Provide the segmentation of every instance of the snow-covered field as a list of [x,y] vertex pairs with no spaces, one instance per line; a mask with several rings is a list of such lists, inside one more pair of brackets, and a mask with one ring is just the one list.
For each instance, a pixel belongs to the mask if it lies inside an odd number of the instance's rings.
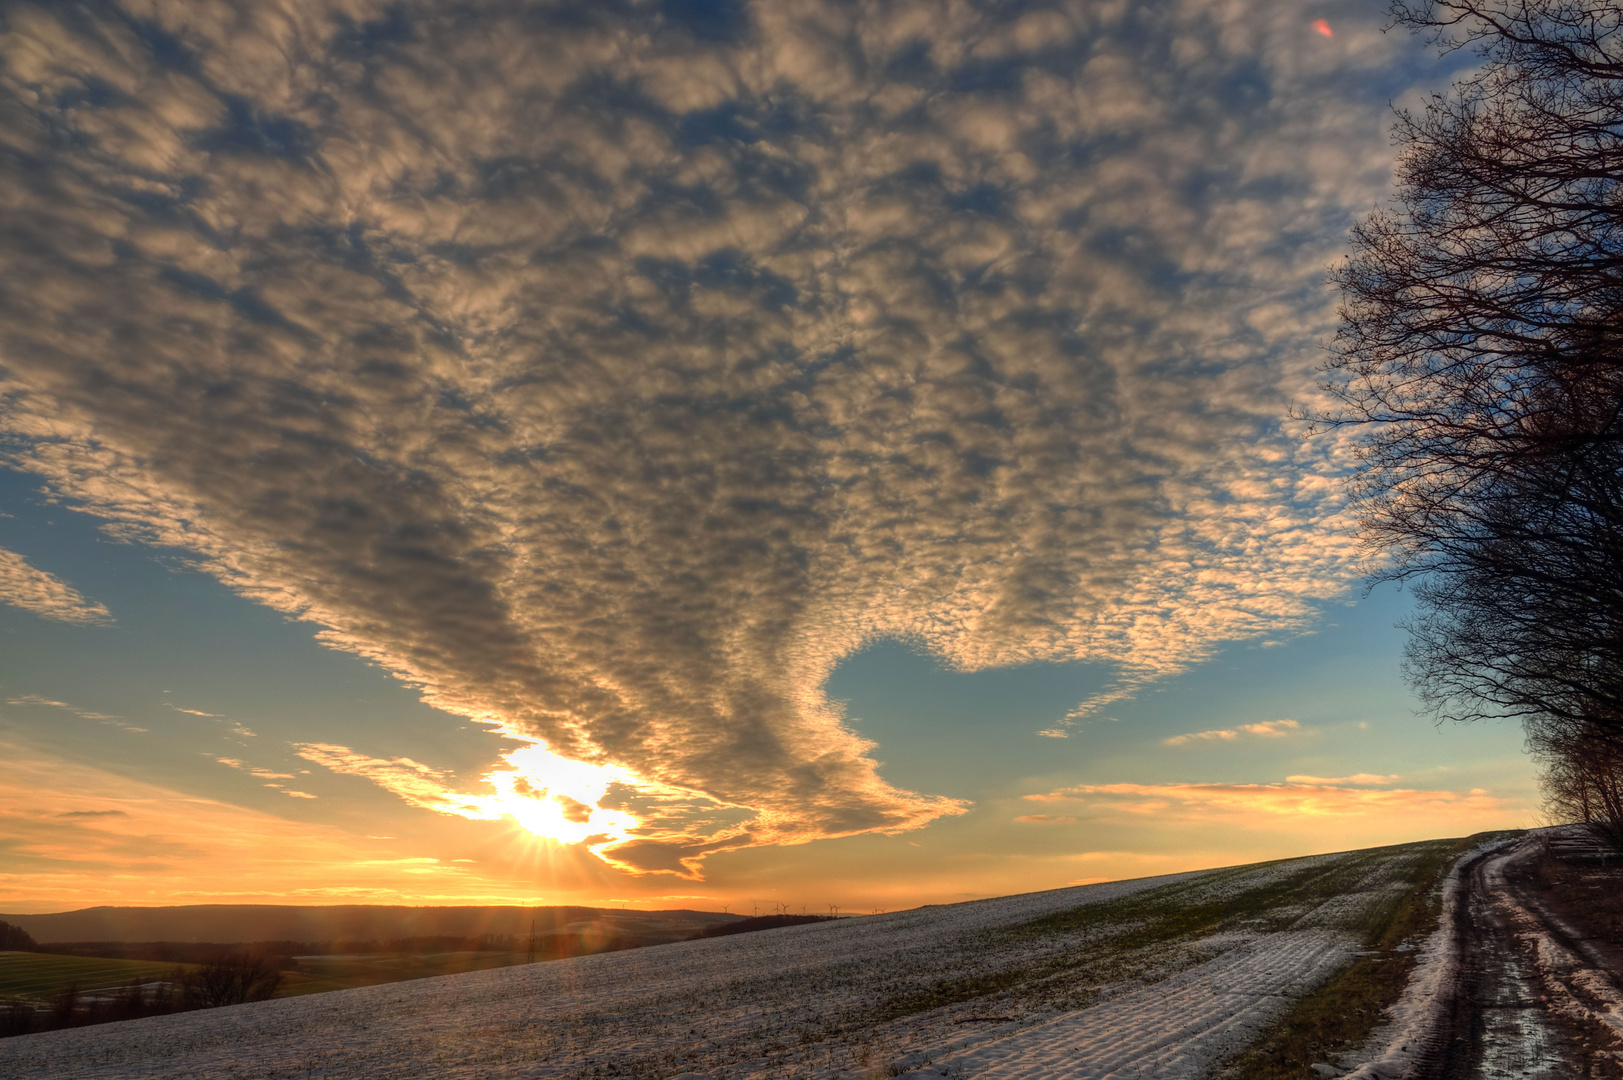
[[71,1030],[0,1040],[0,1077],[140,1077],[525,1077],[657,1080],[697,1073],[720,1080],[831,1080],[912,1073],[1006,1080],[1047,1076],[1199,1078],[1247,1045],[1260,1029],[1353,954],[1381,901],[1403,890],[1402,874],[1429,846],[1413,845],[1153,879],[1088,886]]

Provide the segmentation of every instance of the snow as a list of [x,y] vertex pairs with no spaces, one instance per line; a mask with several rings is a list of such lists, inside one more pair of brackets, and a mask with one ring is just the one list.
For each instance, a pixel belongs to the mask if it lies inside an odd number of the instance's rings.
[[[1241,1050],[1298,995],[1328,976],[1359,948],[1350,930],[1359,912],[1389,893],[1413,853],[1393,849],[1081,887],[99,1026],[0,1040],[0,1074],[10,1078],[184,1078],[507,1077],[668,1080],[686,1075],[722,1080],[844,1080],[885,1074],[1011,1080],[1059,1075],[1195,1080]],[[1198,910],[1220,912],[1223,932],[1176,930],[1156,930],[1158,913]],[[1038,934],[1020,926],[1035,917],[1094,909],[1098,916]]]
[[1079,1080],[1126,1076],[1196,1077],[1205,1075],[1213,1066],[1245,1049],[1267,1024],[1283,1013],[1292,999],[1320,982],[1350,957],[1353,945],[1345,935],[1313,930],[1305,933],[1275,933],[1194,969],[1093,1008],[1073,1012],[948,1061],[948,1075],[960,1074],[988,1080],[1044,1080],[1061,1075]]

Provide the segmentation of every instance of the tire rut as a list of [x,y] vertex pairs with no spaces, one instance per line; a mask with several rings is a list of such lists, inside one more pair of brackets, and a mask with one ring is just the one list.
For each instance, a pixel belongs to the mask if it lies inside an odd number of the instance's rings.
[[[1571,1080],[1578,1077],[1618,1076],[1592,1048],[1598,1038],[1602,1045],[1612,1037],[1595,1023],[1584,1024],[1559,1007],[1558,998],[1575,999],[1574,986],[1540,959],[1540,939],[1557,943],[1575,955],[1583,955],[1582,945],[1552,919],[1531,894],[1531,885],[1516,868],[1530,857],[1532,839],[1508,848],[1495,849],[1476,856],[1461,869],[1460,886],[1446,900],[1451,906],[1458,975],[1437,1027],[1430,1032],[1406,1080]],[[1609,978],[1590,969],[1590,978]]]

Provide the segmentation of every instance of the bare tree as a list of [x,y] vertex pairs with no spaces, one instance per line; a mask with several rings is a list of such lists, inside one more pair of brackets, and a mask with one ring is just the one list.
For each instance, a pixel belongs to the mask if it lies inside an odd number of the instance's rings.
[[189,973],[185,979],[185,993],[189,1002],[198,1007],[207,1008],[267,999],[272,996],[281,985],[284,976],[262,956],[248,952],[223,956]]
[[1418,586],[1419,614],[1413,622],[1405,668],[1421,697],[1441,719],[1469,720],[1491,715],[1515,716],[1535,725],[1579,726],[1623,743],[1623,447],[1597,444],[1529,460],[1480,487],[1477,506],[1459,515],[1449,535],[1436,537]]
[[1623,848],[1623,745],[1588,725],[1546,724],[1530,733],[1530,747],[1544,766],[1543,785],[1548,802],[1558,818],[1588,824],[1617,847]]
[[1334,275],[1343,293],[1342,322],[1327,370],[1339,406],[1320,421],[1360,427],[1361,472],[1355,483],[1364,541],[1379,563],[1376,579],[1415,581],[1418,601],[1405,668],[1408,677],[1438,718],[1465,720],[1508,715],[1523,719],[1554,799],[1575,799],[1583,815],[1617,816],[1602,795],[1610,789],[1589,765],[1603,744],[1623,753],[1623,5],[1575,0],[1397,0],[1390,9],[1395,24],[1430,34],[1443,49],[1476,49],[1482,65],[1419,112],[1399,112],[1396,208],[1373,213],[1354,230],[1352,256]]
[[[1623,300],[1623,51],[1619,6],[1546,0],[1454,1],[1392,7],[1398,24],[1433,31],[1446,46],[1476,45],[1486,61],[1476,74],[1416,114],[1400,111],[1395,133],[1399,148],[1396,211],[1378,211],[1354,228],[1352,257],[1334,276],[1343,293],[1342,324],[1330,360],[1331,390],[1342,404],[1329,423],[1363,425],[1361,495],[1368,541],[1397,557],[1397,574],[1424,570],[1438,543],[1469,524],[1489,484],[1548,450],[1553,435],[1574,444],[1617,440]],[[1599,395],[1589,425],[1573,424],[1568,409]]]

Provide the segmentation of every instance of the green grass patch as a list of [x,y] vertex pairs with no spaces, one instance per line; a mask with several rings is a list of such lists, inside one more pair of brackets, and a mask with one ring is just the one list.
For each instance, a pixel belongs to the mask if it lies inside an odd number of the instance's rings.
[[314,993],[510,966],[527,962],[526,953],[455,951],[424,954],[398,953],[312,956],[297,958],[297,968],[287,971],[278,997],[297,996]]
[[1438,887],[1460,854],[1483,840],[1503,834],[1480,834],[1468,838],[1426,842],[1421,857],[1407,868],[1402,879],[1407,887],[1374,907],[1361,923],[1369,953],[1357,958],[1321,986],[1297,1001],[1291,1011],[1242,1055],[1225,1066],[1217,1075],[1248,1080],[1302,1080],[1315,1076],[1310,1066],[1317,1062],[1329,1063],[1364,1042],[1404,991],[1419,956],[1413,947],[1435,928],[1442,908]]
[[0,999],[45,1001],[76,984],[83,993],[120,987],[134,981],[145,982],[169,978],[177,968],[188,969],[197,967],[164,962],[93,958],[30,952],[0,951]]

